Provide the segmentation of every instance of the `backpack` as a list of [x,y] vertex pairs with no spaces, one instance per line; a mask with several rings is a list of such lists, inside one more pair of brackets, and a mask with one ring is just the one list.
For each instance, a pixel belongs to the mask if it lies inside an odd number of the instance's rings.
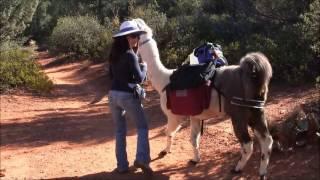
[[220,45],[208,42],[207,42],[202,45],[198,47],[194,50],[194,55],[198,58],[198,62],[201,64],[202,63],[206,63],[212,61],[215,63],[216,67],[219,67],[228,64],[226,59],[223,55],[222,49]]
[[215,66],[213,62],[211,60],[211,62],[199,64],[185,64],[176,69],[170,77],[170,83],[163,89],[172,90],[178,90],[194,88],[199,86],[203,84],[212,78],[215,72]]

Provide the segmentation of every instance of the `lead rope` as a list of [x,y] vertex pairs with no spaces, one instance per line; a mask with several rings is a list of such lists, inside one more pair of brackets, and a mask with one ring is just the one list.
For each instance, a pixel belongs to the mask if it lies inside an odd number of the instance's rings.
[[201,120],[201,137],[203,135],[204,131],[204,120]]
[[[221,103],[222,105],[221,100],[221,96],[223,95],[219,89],[214,85],[214,80],[216,76],[217,71],[215,69],[215,72],[213,76],[210,81],[211,81],[212,85],[211,86],[218,92],[219,108],[219,112],[222,112],[222,108],[221,105],[222,107]],[[204,120],[201,120],[201,136],[203,135],[204,131]]]
[[[219,112],[222,112],[222,108],[221,105],[222,107],[221,102],[221,95],[220,91],[216,89],[218,93],[219,105]],[[203,135],[204,131],[204,121],[206,120],[201,120],[201,137]]]

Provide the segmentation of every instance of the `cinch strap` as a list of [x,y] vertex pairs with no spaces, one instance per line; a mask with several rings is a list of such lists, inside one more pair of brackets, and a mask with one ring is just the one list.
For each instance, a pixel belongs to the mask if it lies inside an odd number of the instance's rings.
[[265,101],[258,100],[246,99],[241,98],[237,97],[232,97],[231,104],[234,105],[243,107],[247,107],[251,108],[260,109],[264,108],[265,102]]

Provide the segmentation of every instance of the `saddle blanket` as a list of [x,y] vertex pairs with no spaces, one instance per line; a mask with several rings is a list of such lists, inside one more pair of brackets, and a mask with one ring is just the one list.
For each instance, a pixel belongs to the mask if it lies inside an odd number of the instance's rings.
[[167,108],[172,110],[171,111],[175,114],[180,115],[189,115],[187,116],[200,114],[203,110],[208,108],[210,103],[211,95],[211,86],[205,83],[197,87],[188,89],[180,90],[166,90],[167,98]]

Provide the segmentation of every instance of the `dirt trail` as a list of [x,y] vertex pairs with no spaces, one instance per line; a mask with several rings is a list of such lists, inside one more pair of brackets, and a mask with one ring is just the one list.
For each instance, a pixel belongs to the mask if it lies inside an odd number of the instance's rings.
[[[133,171],[125,175],[118,175],[112,172],[116,165],[114,154],[113,124],[109,113],[107,94],[109,82],[106,76],[103,64],[93,64],[88,61],[66,64],[63,58],[59,59],[50,57],[44,52],[40,52],[38,61],[42,66],[45,72],[54,82],[54,89],[50,95],[38,96],[24,92],[1,95],[1,172],[5,176],[0,179],[111,179],[145,179],[141,171]],[[239,158],[239,145],[234,136],[230,120],[212,120],[208,121],[201,143],[202,160],[196,167],[190,166],[187,163],[193,153],[189,141],[189,127],[187,126],[180,131],[172,148],[172,153],[161,159],[157,157],[158,153],[165,147],[166,139],[164,133],[166,121],[164,116],[159,107],[159,95],[149,87],[148,98],[144,105],[145,109],[150,121],[150,140],[152,161],[151,165],[155,172],[154,179],[166,180],[167,179],[256,179],[259,165],[259,149],[256,142],[254,153],[243,173],[237,176],[231,175],[229,171]],[[268,172],[271,179],[319,179],[319,150],[316,144],[311,144],[306,147],[283,153],[273,153]],[[266,110],[268,116],[272,121],[280,120],[295,107],[313,98],[312,94],[318,93],[314,88],[306,87],[278,87],[271,87],[269,99]],[[128,121],[127,149],[129,161],[132,165],[134,158],[136,142],[136,133],[133,121]]]

